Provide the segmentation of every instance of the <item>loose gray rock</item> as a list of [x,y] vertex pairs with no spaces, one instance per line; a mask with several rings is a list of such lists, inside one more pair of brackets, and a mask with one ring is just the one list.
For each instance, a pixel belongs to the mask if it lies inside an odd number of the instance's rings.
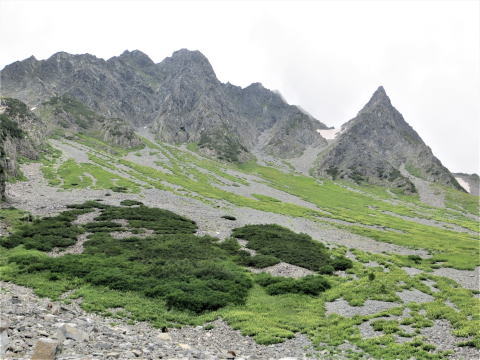
[[31,360],[54,360],[58,351],[60,347],[59,342],[54,340],[48,339],[39,340],[36,344],[34,351],[32,355]]

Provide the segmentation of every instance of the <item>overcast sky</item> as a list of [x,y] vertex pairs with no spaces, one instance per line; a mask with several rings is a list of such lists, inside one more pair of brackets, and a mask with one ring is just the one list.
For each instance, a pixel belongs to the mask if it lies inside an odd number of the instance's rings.
[[337,127],[355,116],[379,85],[383,85],[395,106],[432,149],[435,155],[452,171],[479,172],[480,94],[480,1],[263,1],[214,1],[210,2],[194,1],[42,1],[0,0],[0,32],[1,36],[0,67],[33,55],[38,59],[44,59],[59,51],[74,53],[90,53],[106,59],[126,50],[140,49],[158,63],[179,48],[199,50],[207,56],[221,81],[246,86],[253,82],[261,82],[265,87],[280,91],[289,103],[299,105],[325,124]]

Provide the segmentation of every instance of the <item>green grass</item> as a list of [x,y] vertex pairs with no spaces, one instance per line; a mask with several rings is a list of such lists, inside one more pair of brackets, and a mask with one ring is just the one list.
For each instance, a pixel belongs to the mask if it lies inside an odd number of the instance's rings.
[[26,221],[32,220],[32,217],[25,211],[13,208],[0,208],[0,221],[6,225],[7,230],[13,231],[21,225]]
[[107,170],[115,170],[110,166],[106,166],[101,162],[106,161],[92,155],[91,158],[101,164],[85,163],[76,163],[73,159],[69,159],[58,165],[59,159],[58,153],[54,153],[49,157],[44,157],[43,161],[42,172],[44,176],[52,186],[59,186],[65,190],[90,188],[93,189],[111,189],[115,191],[120,188],[122,192],[138,193],[141,187],[140,185],[124,177]]
[[[404,335],[398,325],[407,324],[416,329],[431,326],[436,319],[445,319],[451,323],[454,335],[472,338],[467,345],[480,347],[480,299],[475,298],[472,291],[460,288],[451,280],[429,274],[429,259],[424,260],[411,256],[373,254],[352,250],[357,259],[344,278],[329,275],[308,277],[297,280],[272,277],[268,275],[250,275],[237,264],[238,243],[230,239],[223,245],[211,238],[192,235],[196,225],[189,220],[164,210],[148,208],[136,203],[124,203],[141,207],[113,207],[94,202],[74,206],[58,218],[49,218],[19,227],[13,237],[22,240],[12,245],[22,245],[9,249],[0,247],[0,278],[33,288],[37,294],[56,299],[69,290],[74,290],[66,300],[82,297],[82,308],[109,316],[138,321],[148,321],[157,326],[199,325],[221,317],[232,326],[262,344],[270,344],[283,341],[300,332],[306,334],[318,349],[327,349],[334,354],[338,345],[348,340],[371,357],[386,359],[446,359],[447,353],[432,351],[432,346],[413,333],[405,343],[395,343],[393,334]],[[97,228],[102,230],[94,233],[85,244],[85,254],[50,258],[42,251],[24,249],[31,241],[29,234],[52,230],[56,229],[56,234],[69,235],[70,230],[87,231]],[[350,318],[325,314],[325,303],[343,297],[351,306],[360,305],[369,299],[399,302],[395,308],[375,314]],[[127,220],[130,231],[143,228],[155,230],[156,234],[146,238],[112,239],[105,230],[119,228],[110,221],[122,218]],[[433,296],[433,301],[421,304],[402,304],[395,293],[406,289],[416,289]],[[70,224],[77,214],[99,208],[102,212],[95,221],[80,228]],[[357,326],[368,320],[385,335],[370,339],[362,339]],[[428,271],[412,277],[402,270],[402,266],[418,267]],[[407,306],[411,311],[408,316],[398,321],[387,319],[392,315],[401,315]],[[348,249],[340,247],[333,250],[332,258],[343,257]],[[370,268],[363,264],[373,260],[390,270],[386,273],[382,267]],[[298,241],[300,249],[304,243],[298,239],[300,235],[282,230],[280,236],[287,234]],[[433,292],[422,280],[432,280],[439,291]],[[458,310],[445,305],[446,300],[452,302]],[[62,226],[51,225],[63,220]],[[111,308],[122,308],[113,314]]]
[[[478,216],[480,215],[480,202],[479,197],[473,196],[469,194],[459,191],[444,187],[439,187],[446,192],[446,201],[448,206],[454,209],[465,211]],[[478,232],[478,222],[476,229]]]
[[[380,187],[324,180],[320,182],[314,178],[286,173],[274,168],[260,166],[252,162],[235,165],[223,164],[165,144],[156,144],[144,139],[145,144],[154,152],[159,152],[158,163],[168,172],[120,158],[111,149],[106,151],[98,141],[87,138],[89,142],[82,142],[90,147],[97,153],[89,157],[102,169],[113,169],[119,164],[126,168],[129,176],[152,187],[173,192],[209,203],[213,200],[222,200],[241,207],[247,207],[263,211],[304,218],[322,222],[325,217],[342,220],[352,225],[334,223],[330,225],[377,240],[403,246],[428,250],[437,261],[444,261],[443,265],[463,269],[471,269],[476,266],[480,265],[478,236],[425,225],[384,213],[385,211],[404,216],[425,218],[435,220],[445,224],[457,225],[478,232],[478,222],[452,210],[433,208],[421,203],[416,196],[408,196],[397,192],[393,194]],[[214,184],[231,181],[235,184],[248,184],[242,173],[256,176],[268,185],[316,205],[319,211],[290,203],[281,202],[277,199],[260,194],[254,194],[254,198],[250,198],[217,188]],[[478,198],[451,189],[449,197],[456,196],[461,204],[473,211]],[[181,188],[176,190],[166,184],[173,184]],[[108,182],[105,186],[112,186]]]

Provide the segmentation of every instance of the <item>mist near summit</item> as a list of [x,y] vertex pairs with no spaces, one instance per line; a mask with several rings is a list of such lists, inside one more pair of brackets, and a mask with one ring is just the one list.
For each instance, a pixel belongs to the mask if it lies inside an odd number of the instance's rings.
[[44,59],[59,51],[74,53],[88,53],[107,59],[129,49],[138,49],[149,55],[155,62],[159,62],[179,48],[199,49],[209,59],[220,80],[244,87],[254,82],[261,82],[265,87],[279,91],[290,104],[298,105],[323,123],[337,127],[354,117],[379,85],[383,85],[395,106],[431,148],[435,155],[453,172],[479,172],[480,94],[479,18],[480,6],[478,1],[255,1],[238,2],[202,1],[120,1],[18,1],[1,0],[0,5],[0,31],[4,34],[0,56],[0,68],[33,55],[38,59]]

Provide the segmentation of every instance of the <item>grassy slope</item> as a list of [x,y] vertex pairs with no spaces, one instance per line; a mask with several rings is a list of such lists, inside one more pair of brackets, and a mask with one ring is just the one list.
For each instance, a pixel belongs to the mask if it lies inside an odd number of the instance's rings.
[[[346,185],[340,182],[324,181],[320,182],[313,178],[284,172],[271,167],[265,167],[252,163],[235,166],[223,164],[200,157],[172,146],[145,141],[152,154],[158,153],[158,168],[142,165],[135,161],[128,160],[118,155],[118,149],[113,149],[109,154],[103,151],[109,146],[84,136],[82,143],[92,148],[91,160],[105,169],[120,164],[127,168],[130,176],[153,187],[169,190],[207,202],[213,200],[224,200],[237,206],[248,207],[259,210],[321,221],[325,217],[346,221],[352,225],[333,224],[349,231],[381,241],[414,248],[425,249],[432,253],[431,266],[449,266],[461,269],[471,269],[480,264],[478,253],[478,236],[471,233],[460,232],[421,224],[384,213],[389,212],[403,216],[431,219],[447,224],[457,225],[478,233],[478,222],[454,210],[433,208],[421,203],[417,197],[389,193],[384,188],[369,186]],[[225,183],[232,182],[239,185],[248,183],[242,174],[256,175],[269,186],[296,196],[317,206],[322,211],[317,211],[291,203],[280,202],[276,199],[264,196],[246,197],[216,187],[215,183]],[[455,210],[459,208],[472,213],[478,212],[478,198],[453,190],[449,190],[447,199],[455,199]],[[166,184],[173,184],[181,189],[174,190]],[[370,225],[371,227],[360,226],[357,224]],[[446,202],[450,206],[454,201]]]
[[[480,300],[474,297],[472,291],[461,289],[452,281],[428,274],[433,268],[447,266],[463,269],[471,269],[479,264],[477,236],[420,224],[382,213],[387,210],[399,215],[432,219],[478,231],[478,224],[470,218],[449,209],[435,209],[420,203],[416,197],[390,193],[380,187],[346,185],[353,190],[345,188],[345,184],[317,180],[308,177],[284,173],[276,169],[249,163],[238,166],[225,165],[164,144],[156,144],[144,140],[151,154],[158,154],[158,162],[165,171],[123,159],[125,153],[95,139],[84,137],[80,142],[91,149],[90,158],[102,171],[109,173],[120,163],[127,168],[131,177],[151,187],[166,189],[207,202],[213,199],[222,199],[235,205],[320,221],[322,216],[343,220],[353,224],[337,226],[378,240],[431,251],[434,259],[420,261],[397,255],[374,255],[354,250],[358,260],[349,272],[359,279],[332,277],[328,279],[336,286],[317,297],[295,294],[270,296],[258,284],[251,290],[245,305],[227,307],[217,311],[195,316],[179,311],[166,310],[162,303],[133,293],[125,293],[80,282],[60,280],[50,281],[39,275],[18,275],[12,264],[2,264],[2,277],[34,288],[41,295],[57,298],[67,290],[77,289],[70,297],[83,296],[83,308],[115,316],[125,316],[135,320],[148,320],[157,326],[189,324],[200,324],[220,316],[247,335],[254,336],[259,343],[274,343],[293,336],[295,332],[305,332],[320,348],[331,348],[348,340],[372,355],[388,359],[407,359],[414,356],[420,359],[444,358],[442,354],[433,355],[419,336],[419,331],[406,344],[395,344],[393,334],[401,332],[395,320],[375,325],[390,333],[375,339],[361,339],[357,326],[371,318],[402,313],[405,305],[371,316],[357,316],[350,319],[335,315],[323,316],[325,302],[344,297],[351,305],[361,305],[366,299],[398,300],[395,292],[407,288],[416,288],[434,297],[434,302],[423,304],[408,304],[412,315],[404,322],[416,329],[431,325],[434,319],[444,318],[450,321],[457,336],[474,336],[472,342],[480,348]],[[244,175],[255,175],[271,186],[315,204],[322,212],[263,196],[249,198],[219,189],[211,184],[219,182],[249,184]],[[51,184],[65,187],[73,173],[62,173],[59,169],[63,166],[79,167],[84,173],[89,169],[80,164],[62,165],[58,156],[54,155],[44,161],[43,172]],[[478,199],[451,189],[447,194],[447,206],[478,214]],[[402,270],[402,266],[416,267],[426,272],[411,278]],[[367,268],[362,262],[375,261],[391,269],[388,273],[379,268]],[[433,292],[421,282],[422,278],[435,281],[438,292]],[[93,173],[99,187],[110,188],[114,183],[98,181],[104,176]],[[401,232],[361,227],[357,223],[395,229]],[[109,308],[123,307],[126,313],[110,314]],[[6,252],[27,250],[1,250],[0,258],[5,262]],[[446,299],[455,304],[459,312],[445,305]],[[176,184],[180,189],[169,188],[165,183]],[[335,250],[340,255],[347,250],[341,247]],[[425,318],[418,313],[422,309],[427,311]],[[210,175],[198,169],[207,169]],[[132,187],[126,191],[137,191]],[[80,171],[76,176],[82,179]]]
[[[480,299],[473,297],[473,291],[461,289],[452,281],[425,273],[411,277],[400,267],[407,266],[416,266],[417,259],[404,256],[374,255],[357,250],[353,251],[357,259],[345,278],[334,276],[325,276],[332,288],[316,296],[298,294],[270,295],[260,285],[254,285],[243,305],[231,305],[215,311],[200,314],[168,308],[163,298],[152,298],[137,290],[113,290],[109,287],[92,284],[90,278],[62,274],[62,269],[68,269],[74,259],[89,261],[95,266],[97,256],[94,249],[103,244],[98,242],[98,236],[93,236],[91,246],[87,245],[87,255],[73,255],[61,268],[45,269],[41,264],[59,261],[59,258],[48,260],[42,252],[19,247],[9,250],[0,247],[0,278],[34,288],[37,294],[57,299],[68,290],[74,290],[65,301],[82,296],[82,307],[87,310],[94,311],[110,316],[140,321],[146,320],[157,326],[180,326],[184,324],[202,324],[220,316],[245,335],[253,336],[258,343],[269,344],[293,337],[298,331],[307,334],[318,347],[335,351],[335,347],[346,341],[351,342],[367,353],[383,359],[408,359],[413,356],[419,359],[442,359],[446,355],[442,353],[431,353],[432,347],[419,336],[421,329],[432,325],[434,319],[446,319],[453,325],[455,335],[464,337],[473,336],[470,345],[480,347]],[[399,302],[395,308],[373,315],[348,318],[333,314],[325,316],[325,302],[343,298],[353,305],[361,305],[368,299]],[[374,339],[362,339],[357,326],[365,321],[402,314],[407,307],[410,311],[409,315],[400,322],[396,320],[378,321],[374,325],[385,330],[385,335]],[[396,293],[405,289],[417,289],[432,296],[434,301],[423,304],[402,304]],[[398,345],[394,340],[394,334],[408,336],[407,342]],[[400,323],[414,328],[414,333],[407,335],[399,327]],[[439,291],[434,292],[422,281],[429,279]],[[344,255],[347,248],[334,249],[334,255]],[[373,260],[381,266],[372,268],[364,264]],[[458,311],[444,304],[447,300],[455,304]],[[111,313],[111,308],[124,308],[121,312]],[[114,256],[110,260],[116,263],[122,259]],[[143,271],[139,264],[134,271]],[[420,315],[420,310],[425,310],[426,315]],[[125,262],[125,271],[131,271]],[[27,263],[27,270],[20,264]],[[248,276],[254,280],[254,276],[243,273]],[[386,273],[382,267],[389,268]],[[181,250],[180,254],[189,254]],[[37,259],[34,263],[28,259]],[[354,358],[359,354],[350,354]]]

